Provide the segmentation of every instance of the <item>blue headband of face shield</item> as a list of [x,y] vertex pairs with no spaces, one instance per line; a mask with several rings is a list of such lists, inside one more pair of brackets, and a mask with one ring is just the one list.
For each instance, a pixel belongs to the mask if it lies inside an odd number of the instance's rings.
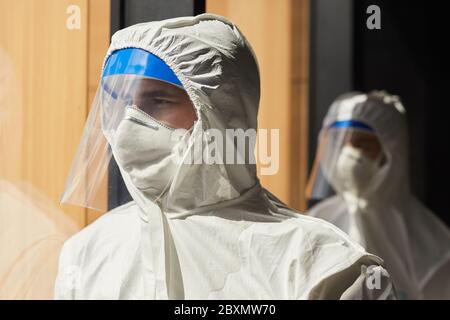
[[102,78],[112,75],[123,74],[140,75],[145,76],[170,83],[183,88],[181,83],[175,74],[165,62],[155,55],[145,50],[137,48],[125,48],[114,52],[110,55],[106,63],[103,71]]
[[337,121],[332,124],[331,124],[329,128],[337,128],[341,129],[348,128],[354,128],[364,130],[371,132],[374,132],[373,128],[372,128],[366,124],[360,121],[354,120],[345,120],[343,121]]

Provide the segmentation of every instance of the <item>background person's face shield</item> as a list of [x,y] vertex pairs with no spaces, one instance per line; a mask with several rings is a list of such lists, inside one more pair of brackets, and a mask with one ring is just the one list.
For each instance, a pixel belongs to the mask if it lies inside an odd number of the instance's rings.
[[362,196],[373,190],[377,183],[377,173],[385,160],[381,144],[375,132],[371,127],[364,123],[356,120],[346,120],[344,121],[337,121],[328,127],[322,129],[319,139],[319,143],[307,188],[307,197],[310,199],[320,200],[325,198],[330,195],[330,188],[338,193],[349,192],[356,196]]
[[[70,171],[61,200],[62,203],[69,203],[103,211],[107,211],[108,187],[108,167],[113,154],[120,168],[128,174],[131,182],[140,190],[148,193],[150,199],[157,199],[165,190],[175,169],[173,167],[182,150],[176,150],[179,145],[189,137],[189,131],[196,119],[196,112],[180,81],[173,72],[161,59],[142,49],[128,48],[114,52],[107,60],[98,90],[84,130],[83,135]],[[159,181],[151,178],[150,176],[159,177]],[[172,166],[172,170],[166,170],[168,166]]]

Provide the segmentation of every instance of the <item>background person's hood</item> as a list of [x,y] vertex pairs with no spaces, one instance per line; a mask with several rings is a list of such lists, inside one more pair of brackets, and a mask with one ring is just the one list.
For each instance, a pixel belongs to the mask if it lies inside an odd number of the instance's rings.
[[[373,129],[380,142],[383,151],[387,159],[387,165],[378,171],[376,179],[378,182],[376,188],[371,194],[367,195],[370,201],[388,201],[401,195],[409,192],[408,138],[407,133],[406,114],[404,109],[397,97],[383,94],[383,92],[365,94],[358,92],[355,92],[339,96],[332,104],[323,122],[323,127],[322,132],[338,121],[344,121],[353,120],[359,121],[367,125]],[[394,102],[388,99],[396,99]]]

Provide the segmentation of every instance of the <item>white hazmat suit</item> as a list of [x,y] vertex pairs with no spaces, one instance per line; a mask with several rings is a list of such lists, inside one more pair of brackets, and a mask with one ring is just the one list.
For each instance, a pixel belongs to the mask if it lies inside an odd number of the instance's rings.
[[[381,259],[368,253],[333,225],[318,219],[303,216],[288,208],[262,187],[256,177],[256,165],[249,162],[238,164],[213,163],[173,164],[170,160],[176,147],[168,138],[174,131],[127,102],[117,90],[129,81],[142,81],[141,75],[114,75],[103,78],[63,195],[63,201],[98,208],[100,187],[110,157],[109,144],[133,201],[111,210],[66,242],[60,256],[59,272],[55,288],[55,298],[60,299],[381,299],[395,298],[395,292]],[[115,53],[128,48],[142,49],[160,58],[174,73],[195,107],[198,119],[180,142],[189,152],[197,142],[205,143],[205,131],[213,128],[215,133],[224,133],[226,129],[256,129],[259,98],[259,72],[255,57],[248,43],[236,26],[220,16],[204,14],[194,17],[185,17],[134,25],[114,34],[105,62]],[[215,155],[226,156],[217,150]]]

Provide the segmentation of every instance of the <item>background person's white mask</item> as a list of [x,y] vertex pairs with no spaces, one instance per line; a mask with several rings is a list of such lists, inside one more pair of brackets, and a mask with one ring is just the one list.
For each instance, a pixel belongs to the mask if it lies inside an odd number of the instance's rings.
[[348,192],[356,196],[360,196],[368,191],[370,185],[373,181],[373,178],[379,169],[380,167],[381,154],[377,159],[373,160],[364,155],[361,150],[350,146],[344,146],[341,150],[337,160],[334,176],[334,184],[340,192]]
[[171,181],[179,164],[177,164],[177,148],[180,144],[180,129],[174,129],[159,122],[134,106],[127,106],[125,112],[124,118],[119,125],[115,134],[114,142],[111,146],[116,160],[127,173],[135,186],[149,196],[155,199],[161,196],[170,184]]

